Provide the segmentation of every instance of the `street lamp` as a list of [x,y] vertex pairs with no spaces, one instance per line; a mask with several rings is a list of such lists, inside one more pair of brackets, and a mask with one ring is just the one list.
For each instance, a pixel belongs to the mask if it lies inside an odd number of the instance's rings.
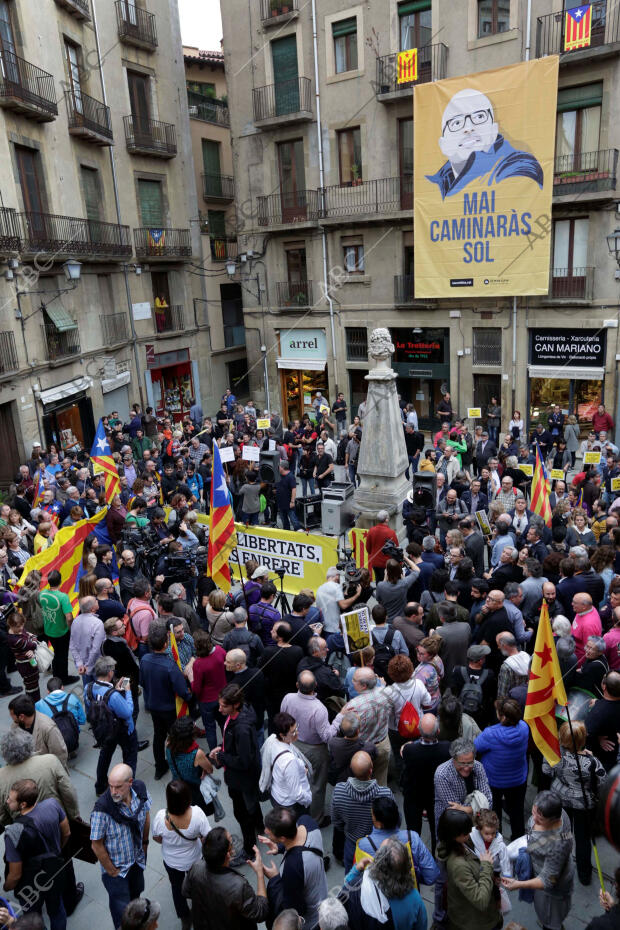
[[226,270],[229,277],[234,277],[236,272],[236,263],[234,260],[226,261]]
[[75,287],[81,276],[81,263],[73,259],[69,259],[63,263],[62,267],[67,281]]

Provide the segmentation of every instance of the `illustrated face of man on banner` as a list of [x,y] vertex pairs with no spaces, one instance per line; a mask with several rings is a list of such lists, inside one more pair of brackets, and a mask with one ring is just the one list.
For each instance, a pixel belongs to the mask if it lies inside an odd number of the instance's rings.
[[507,178],[519,176],[530,178],[543,188],[543,171],[537,159],[530,153],[515,149],[499,131],[499,126],[495,119],[493,105],[486,95],[471,88],[466,88],[454,94],[444,111],[442,121],[442,134],[438,141],[439,147],[448,160],[435,175],[427,175],[428,180],[438,185],[443,199],[460,191],[475,179],[488,175],[488,185],[498,183]]

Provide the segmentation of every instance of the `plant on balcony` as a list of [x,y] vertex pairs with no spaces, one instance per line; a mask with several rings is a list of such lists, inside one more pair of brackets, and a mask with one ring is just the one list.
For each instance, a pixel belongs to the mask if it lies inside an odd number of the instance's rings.
[[360,166],[355,163],[351,165],[351,175],[352,177],[351,186],[358,186],[362,184],[362,180],[360,176]]
[[299,291],[293,298],[290,303],[300,307],[304,307],[308,305],[307,293]]

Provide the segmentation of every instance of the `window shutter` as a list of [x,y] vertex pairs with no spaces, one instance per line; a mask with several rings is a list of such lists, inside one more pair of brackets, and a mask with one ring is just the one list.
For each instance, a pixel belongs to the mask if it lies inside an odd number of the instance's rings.
[[602,104],[603,88],[603,81],[570,88],[562,88],[558,90],[558,96],[557,111],[561,112],[594,106]]
[[225,217],[226,215],[224,211],[214,211],[208,210],[208,220],[209,236],[218,238],[225,237],[226,233],[225,226]]
[[221,172],[220,161],[220,144],[212,140],[203,139],[202,144],[203,166],[205,174],[213,176],[220,176]]
[[85,166],[81,166],[81,172],[83,192],[87,219],[91,221],[98,221],[100,218],[100,207],[101,199],[100,194],[98,173],[96,169],[92,169]]
[[138,182],[140,207],[142,222],[144,227],[159,228],[163,227],[163,203],[161,183],[157,181],[140,179]]
[[406,0],[406,2],[400,3],[398,5],[398,16],[410,15],[419,12],[430,11],[432,6],[431,0]]
[[347,35],[355,34],[357,31],[357,17],[352,17],[347,19],[336,22],[332,24],[333,37],[336,38]]

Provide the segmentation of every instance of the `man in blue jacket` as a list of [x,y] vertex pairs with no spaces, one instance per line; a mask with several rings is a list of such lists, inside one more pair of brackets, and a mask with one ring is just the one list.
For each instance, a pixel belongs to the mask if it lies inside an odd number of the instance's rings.
[[176,702],[177,697],[189,702],[192,696],[183,673],[167,654],[168,642],[167,631],[164,625],[159,624],[151,627],[148,637],[150,652],[142,658],[140,666],[140,683],[143,689],[145,707],[151,714],[153,725],[153,752],[155,764],[155,779],[160,780],[166,773],[169,767],[165,757],[165,743],[168,732],[177,715]]
[[116,665],[115,660],[108,656],[102,656],[95,662],[94,671],[95,680],[84,689],[84,697],[87,714],[92,703],[96,701],[105,701],[116,720],[116,726],[112,728],[107,739],[99,739],[100,752],[98,762],[95,788],[97,796],[103,794],[107,787],[108,768],[117,746],[122,749],[123,763],[131,767],[134,777],[137,764],[138,743],[133,717],[133,699],[129,686],[124,687],[125,679],[120,679],[115,687],[112,683]]
[[400,830],[400,814],[396,803],[393,798],[378,796],[372,801],[371,810],[373,829],[370,834],[360,839],[357,844],[360,851],[370,858],[374,858],[381,844],[389,837],[394,837],[410,848],[418,884],[433,885],[439,877],[439,870],[433,857],[420,838],[418,833],[412,830]]

